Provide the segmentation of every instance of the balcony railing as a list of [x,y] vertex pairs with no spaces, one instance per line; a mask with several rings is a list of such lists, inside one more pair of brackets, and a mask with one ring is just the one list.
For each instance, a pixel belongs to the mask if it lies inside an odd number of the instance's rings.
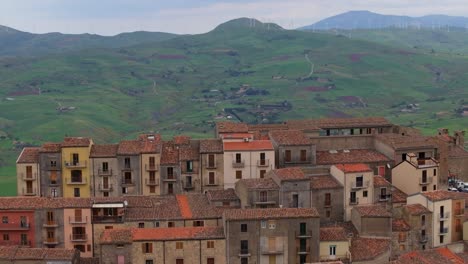
[[22,192],[23,194],[23,196],[33,196],[37,195],[36,189],[34,188],[23,188]]
[[277,204],[275,203],[277,202],[272,199],[268,199],[268,197],[264,197],[266,198],[261,198],[256,201],[255,200],[255,204],[262,205],[273,204]]
[[296,230],[295,235],[297,238],[308,238],[312,237],[312,232],[311,230],[307,230],[305,231],[299,231],[297,232]]
[[379,201],[384,202],[384,201],[388,201],[390,199],[390,195],[379,195]]
[[50,221],[45,221],[45,223],[43,225],[44,228],[54,228],[59,226],[59,224],[57,220],[52,220]]
[[75,217],[70,216],[69,219],[69,223],[72,224],[86,224],[88,222],[88,218],[87,216]]
[[122,171],[132,171],[133,169],[131,165],[127,164],[122,168]]
[[439,218],[439,220],[448,220],[450,217],[450,213],[448,212],[444,212],[446,213],[440,213],[438,214]]
[[240,160],[242,161],[233,161],[232,163],[232,167],[235,168],[243,168],[245,167],[245,163],[244,160]]
[[463,215],[464,215],[464,209],[455,209],[454,214],[458,216]]
[[419,242],[422,243],[426,243],[428,240],[428,236],[426,235],[420,235],[419,238]]
[[170,175],[169,174],[165,176],[167,177],[163,178],[163,181],[168,182],[173,182],[177,181],[177,175],[174,173]]
[[216,169],[217,167],[216,161],[212,163],[208,162],[205,164],[205,167],[208,169]]
[[121,184],[123,185],[121,186],[125,186],[134,185],[135,184],[133,179],[122,179]]
[[148,186],[155,186],[159,185],[159,179],[157,178],[153,179],[145,179],[145,184]]
[[261,159],[257,161],[257,166],[260,167],[269,167],[270,164],[269,159]]
[[145,164],[145,170],[148,171],[158,171],[159,167],[158,165],[154,164]]
[[119,222],[123,222],[123,216],[101,216],[95,215],[91,217],[93,218],[92,219],[93,223],[110,223]]
[[81,242],[82,241],[87,241],[87,234],[71,234],[70,236],[70,240],[73,241]]
[[42,242],[46,245],[54,245],[59,244],[59,242],[57,238],[48,238],[46,239]]
[[444,235],[448,234],[448,228],[439,228],[439,233],[440,235]]
[[25,181],[33,181],[37,179],[37,172],[33,172],[35,173],[29,173],[31,174],[25,173],[21,173],[21,178]]
[[369,181],[355,181],[353,182],[352,183],[351,188],[354,189],[364,189],[369,187]]
[[102,184],[104,185],[99,184],[98,187],[99,191],[104,192],[109,192],[113,191],[113,184],[106,184],[108,185]]
[[18,241],[20,242],[19,245],[23,247],[31,247],[32,243],[31,240],[20,240],[22,241]]
[[12,224],[14,223],[10,223],[8,224],[0,224],[0,230],[4,230],[5,231],[10,230],[8,231],[21,230],[29,230],[30,228],[30,224],[28,223],[18,223]]
[[194,182],[186,182],[182,181],[182,185],[184,189],[189,190],[194,189],[195,187],[193,183]]
[[110,169],[105,170],[101,169],[98,169],[98,175],[101,176],[111,176],[113,175],[113,171],[112,169],[108,170]]
[[84,177],[80,177],[82,178],[77,178],[75,179],[71,178],[67,178],[66,181],[68,185],[80,185],[87,184],[87,179]]
[[280,255],[284,253],[284,250],[282,246],[276,245],[272,247],[268,246],[270,245],[266,245],[261,247],[261,254],[264,255]]
[[64,163],[65,167],[70,168],[83,168],[87,167],[87,161],[64,161]]
[[46,170],[51,171],[57,171],[61,170],[60,166],[58,166],[60,164],[55,165],[57,166],[48,165],[46,165]]
[[249,249],[241,249],[239,253],[239,256],[242,257],[246,257],[251,255]]
[[349,200],[349,204],[351,205],[355,205],[359,204],[359,199],[357,198],[353,198],[355,199],[350,198]]
[[421,168],[437,166],[438,165],[437,161],[432,158],[426,158],[424,159],[418,159],[417,162],[418,167]]
[[431,175],[430,177],[426,177],[426,179],[425,179],[422,177],[419,178],[419,184],[422,185],[427,185],[432,183],[433,182],[433,178]]
[[300,247],[296,247],[297,254],[301,255],[305,255],[310,253],[310,247],[298,246]]

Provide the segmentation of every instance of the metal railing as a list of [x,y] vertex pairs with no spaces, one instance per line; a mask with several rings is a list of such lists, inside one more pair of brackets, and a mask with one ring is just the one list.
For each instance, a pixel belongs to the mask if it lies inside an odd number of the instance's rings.
[[112,176],[113,174],[113,170],[111,169],[104,170],[102,169],[98,169],[98,175],[101,176]]
[[35,173],[21,173],[21,178],[26,181],[32,181],[37,179],[37,172],[33,172]]
[[257,166],[260,167],[268,167],[270,164],[269,159],[259,159],[261,160],[257,160]]
[[87,167],[87,161],[64,161],[64,166],[68,168],[83,168]]
[[26,222],[27,223],[21,222],[20,223],[16,223],[2,224],[0,226],[0,230],[12,230],[10,231],[17,230],[29,230],[30,228],[30,224]]
[[154,186],[159,185],[159,179],[157,178],[153,179],[145,179],[145,184],[149,186]]
[[80,185],[85,184],[87,183],[87,179],[85,177],[81,177],[80,179],[67,178],[66,181],[68,185]]
[[351,188],[354,189],[359,189],[368,188],[369,186],[369,181],[353,181],[351,184]]
[[37,195],[36,189],[34,188],[23,188],[23,195],[26,196],[32,196]]
[[43,227],[48,228],[54,227],[58,227],[59,225],[58,221],[54,219],[55,220],[51,220],[45,221],[45,224],[44,222]]
[[352,205],[357,205],[359,203],[359,199],[357,198],[354,199],[350,198],[349,200],[349,204]]
[[244,160],[240,160],[242,161],[233,161],[232,163],[232,167],[235,168],[243,168],[245,167],[245,163]]
[[429,177],[426,177],[425,181],[423,177],[420,177],[419,179],[419,183],[420,185],[424,185],[431,184],[433,181],[433,177],[431,176],[427,176]]
[[295,232],[295,236],[298,238],[308,238],[312,237],[312,231],[310,230],[306,230],[304,231],[297,231]]
[[300,246],[296,247],[297,254],[303,255],[311,253],[310,252],[310,248],[309,246],[305,247],[303,246]]
[[124,185],[134,185],[134,180],[132,179],[122,179],[121,184]]
[[70,240],[73,241],[86,241],[87,239],[87,234],[71,234],[70,236]]
[[438,214],[439,218],[439,220],[448,220],[450,217],[450,213],[448,212],[444,212],[446,213],[440,213]]
[[99,184],[98,187],[99,191],[107,192],[109,191],[113,191],[113,184],[106,184],[108,185],[102,184],[103,185]]
[[145,164],[145,170],[148,171],[158,171],[159,167],[157,164]]
[[444,228],[439,228],[439,234],[443,235],[448,234],[448,228],[446,227]]
[[86,224],[88,221],[88,217],[86,216],[77,217],[73,216],[70,216],[69,219],[69,223],[72,224]]

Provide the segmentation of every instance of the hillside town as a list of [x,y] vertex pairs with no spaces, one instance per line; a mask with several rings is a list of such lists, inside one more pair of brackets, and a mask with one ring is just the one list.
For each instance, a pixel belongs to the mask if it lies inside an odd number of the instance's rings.
[[465,149],[465,131],[437,130],[429,137],[412,128],[396,125],[381,117],[288,120],[279,124],[249,124],[226,121],[216,122],[212,139],[194,139],[181,134],[165,141],[158,133],[142,134],[133,140],[123,140],[115,144],[95,144],[90,137],[65,137],[62,142],[50,142],[38,147],[25,147],[17,159],[17,197],[0,197],[0,263],[86,263],[203,264],[362,263],[468,263],[468,191],[468,153]]

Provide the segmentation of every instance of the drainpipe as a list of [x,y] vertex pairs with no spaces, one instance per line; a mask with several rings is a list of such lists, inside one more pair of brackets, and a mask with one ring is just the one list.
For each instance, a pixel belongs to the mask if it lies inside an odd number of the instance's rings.
[[163,241],[163,263],[165,264],[166,263],[165,258],[165,252],[166,254],[165,245],[165,241]]
[[202,248],[201,242],[201,238],[199,241],[199,263],[202,264],[202,251],[201,246]]
[[201,184],[200,189],[202,194],[204,193],[203,190],[204,189],[203,182],[203,155],[200,154],[199,156],[200,164],[200,180]]

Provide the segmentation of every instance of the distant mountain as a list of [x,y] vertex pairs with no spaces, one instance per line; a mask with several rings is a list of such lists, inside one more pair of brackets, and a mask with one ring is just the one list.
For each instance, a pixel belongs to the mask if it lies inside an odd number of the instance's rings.
[[168,33],[156,32],[146,32],[142,31],[129,33],[124,33],[114,36],[103,36],[91,34],[66,34],[56,33],[36,34],[19,31],[15,29],[0,25],[0,57],[11,56],[34,56],[60,53],[69,51],[73,51],[91,48],[117,48],[151,42],[157,42],[170,39],[178,35]]
[[231,20],[221,24],[220,25],[216,27],[214,31],[220,31],[236,29],[243,29],[250,28],[248,29],[273,30],[282,30],[284,29],[280,26],[276,24],[272,23],[264,23],[256,19],[252,18],[240,18],[232,20]]
[[311,25],[300,28],[308,30],[313,29],[321,30],[334,29],[369,29],[395,27],[423,27],[427,28],[452,27],[461,27],[465,28],[468,24],[468,18],[443,15],[431,15],[420,17],[399,16],[391,15],[384,15],[375,13],[368,11],[351,11],[345,13],[327,18]]

